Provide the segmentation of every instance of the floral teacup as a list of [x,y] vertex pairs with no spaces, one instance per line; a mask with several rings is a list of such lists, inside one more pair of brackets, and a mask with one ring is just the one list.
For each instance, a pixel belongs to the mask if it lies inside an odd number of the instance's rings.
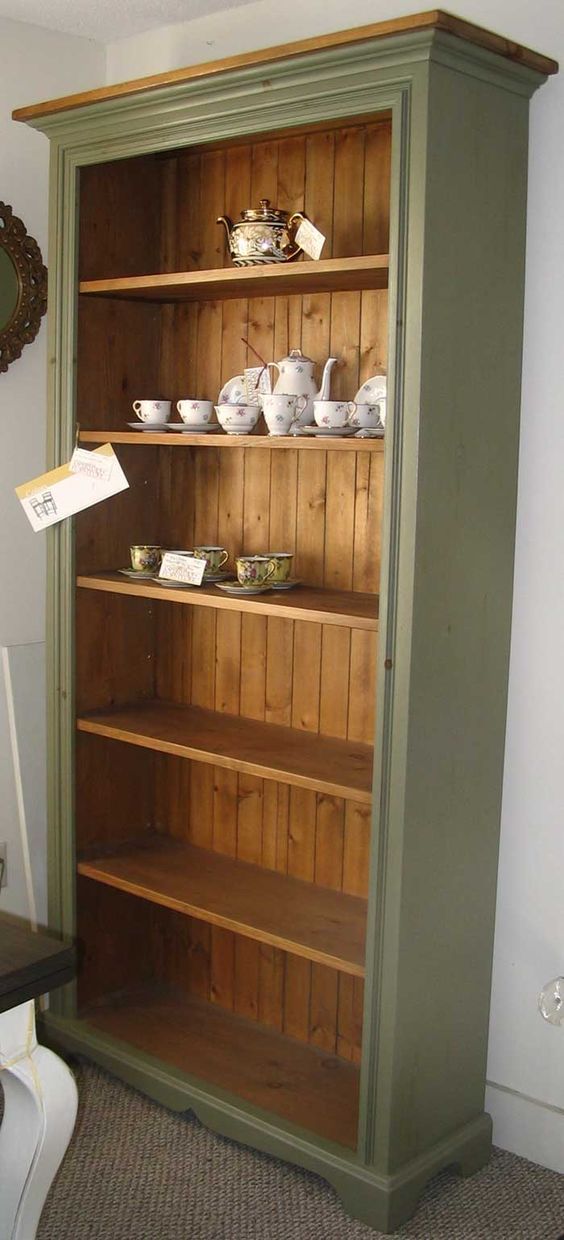
[[254,555],[252,556],[240,556],[235,561],[238,580],[242,586],[250,586],[263,584],[273,576],[276,570],[275,561],[268,555]]
[[250,433],[256,425],[261,415],[261,410],[259,405],[222,404],[215,407],[219,422],[225,431],[229,434],[245,435]]
[[205,576],[218,574],[229,557],[229,553],[225,548],[218,546],[195,546],[191,555],[198,559],[203,559],[206,561]]
[[360,428],[382,427],[382,422],[379,403],[367,404],[357,402],[355,411],[348,419],[350,425]]
[[213,402],[209,401],[192,398],[186,398],[181,400],[177,401],[176,406],[182,420],[186,425],[208,423],[212,419],[213,409]]
[[161,560],[161,547],[150,545],[131,545],[130,550],[131,566],[134,571],[143,572],[154,572],[158,571]]
[[322,428],[337,428],[346,426],[351,420],[356,411],[356,405],[354,401],[347,402],[343,401],[314,400],[314,418],[317,425]]
[[271,436],[286,435],[290,432],[291,427],[298,421],[308,402],[307,396],[300,396],[289,394],[278,393],[262,395],[262,406],[265,419]]
[[271,552],[270,557],[271,561],[274,565],[274,571],[269,579],[273,583],[279,583],[288,581],[291,575],[293,557],[293,553],[287,552]]
[[160,424],[169,421],[171,410],[171,400],[154,400],[145,399],[133,401],[132,407],[138,419],[144,423],[149,424]]

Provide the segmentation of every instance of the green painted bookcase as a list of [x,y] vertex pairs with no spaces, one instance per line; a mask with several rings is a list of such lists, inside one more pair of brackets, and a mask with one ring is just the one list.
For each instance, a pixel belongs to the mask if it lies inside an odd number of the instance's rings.
[[[449,1164],[469,1174],[489,1158],[490,1122],[483,1109],[510,633],[518,449],[529,98],[556,67],[553,61],[438,11],[26,108],[14,115],[48,135],[52,147],[49,312],[50,465],[68,460],[78,433],[86,447],[111,441],[130,482],[129,489],[49,535],[50,924],[79,941],[79,981],[52,999],[43,1034],[59,1047],[82,1052],[170,1107],[191,1110],[216,1131],[319,1173],[337,1189],[350,1213],[385,1232],[408,1218],[427,1179]],[[337,354],[333,393],[346,399],[373,373],[388,372],[386,439],[268,438],[263,429],[248,437],[131,430],[131,402],[137,397],[217,397],[221,384],[261,356],[279,359],[298,346],[318,364]],[[212,542],[237,552],[292,550],[301,584],[294,592],[233,600],[211,586],[183,593],[120,574],[133,542],[184,548]],[[321,261],[234,270],[215,217],[247,208],[262,197],[307,213],[328,238]]]

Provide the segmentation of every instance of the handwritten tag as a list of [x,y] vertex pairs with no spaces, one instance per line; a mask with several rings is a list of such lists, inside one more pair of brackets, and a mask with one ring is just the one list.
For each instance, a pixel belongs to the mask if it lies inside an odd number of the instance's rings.
[[100,482],[110,482],[116,458],[114,454],[108,455],[79,448],[76,448],[69,463],[69,469],[71,473],[79,473]]
[[305,253],[315,260],[320,258],[321,252],[326,239],[324,235],[308,220],[304,219],[300,223],[295,235],[296,242],[302,249]]
[[159,574],[160,577],[192,585],[201,585],[206,566],[206,560],[172,552],[165,552],[162,558]]
[[49,527],[128,488],[129,484],[109,442],[90,452],[86,450],[75,450],[72,460],[14,489],[35,533]]

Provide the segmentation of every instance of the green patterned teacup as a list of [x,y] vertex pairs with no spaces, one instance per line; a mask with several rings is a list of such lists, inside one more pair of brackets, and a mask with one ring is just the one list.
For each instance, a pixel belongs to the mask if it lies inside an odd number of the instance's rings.
[[271,584],[284,582],[288,581],[291,576],[293,553],[287,552],[270,552],[270,558],[274,565],[274,571],[270,579]]
[[205,575],[215,575],[219,573],[229,557],[229,553],[225,548],[217,546],[195,546],[192,553],[195,558],[206,560]]
[[260,585],[266,583],[273,575],[275,571],[275,563],[270,555],[239,556],[235,561],[238,580],[242,586]]
[[150,571],[157,572],[159,568],[161,560],[161,550],[160,546],[145,545],[132,545],[130,549],[131,565],[133,570],[141,572],[145,572]]

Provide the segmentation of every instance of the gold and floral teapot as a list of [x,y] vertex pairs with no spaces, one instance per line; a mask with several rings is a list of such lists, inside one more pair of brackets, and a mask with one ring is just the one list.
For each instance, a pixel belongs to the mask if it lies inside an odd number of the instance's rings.
[[241,212],[241,219],[233,223],[228,216],[220,216],[216,222],[225,226],[231,258],[236,266],[258,265],[290,261],[303,252],[295,240],[295,225],[306,217],[299,210],[290,215],[286,211],[271,207],[270,199],[261,199],[259,209],[248,209]]

